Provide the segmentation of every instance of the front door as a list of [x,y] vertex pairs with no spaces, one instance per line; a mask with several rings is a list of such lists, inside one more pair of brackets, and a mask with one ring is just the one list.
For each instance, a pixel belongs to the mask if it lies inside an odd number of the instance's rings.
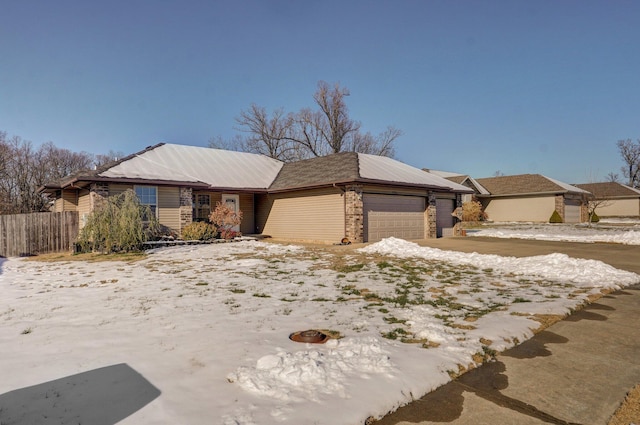
[[[237,214],[239,211],[239,195],[235,194],[222,194],[222,203],[224,204]],[[232,228],[233,231],[239,232],[240,230],[240,226],[238,225]]]

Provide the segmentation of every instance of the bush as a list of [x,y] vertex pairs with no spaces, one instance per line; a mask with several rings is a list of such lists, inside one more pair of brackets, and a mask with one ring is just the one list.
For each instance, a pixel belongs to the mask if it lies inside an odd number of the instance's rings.
[[240,232],[234,231],[233,227],[241,225],[243,215],[241,211],[236,212],[223,202],[217,202],[216,207],[209,217],[210,221],[216,226],[220,233],[220,236],[224,239],[230,239],[241,235]]
[[211,224],[204,222],[194,222],[187,225],[182,231],[182,239],[187,240],[196,240],[207,241],[213,239],[217,236],[217,230],[215,226]]
[[141,205],[135,193],[130,189],[118,195],[107,198],[92,212],[78,237],[78,242],[82,251],[117,252],[122,251],[126,252],[139,250],[142,244],[155,236],[159,228],[159,224],[155,216],[147,205]]
[[473,222],[482,221],[487,219],[487,215],[482,208],[482,204],[478,201],[469,201],[463,203],[462,208],[462,221],[469,222]]
[[599,216],[597,215],[595,211],[594,211],[591,216],[590,222],[591,221],[593,223],[598,223],[600,220]]
[[549,220],[549,223],[563,223],[563,220],[559,213],[557,211],[555,209]]

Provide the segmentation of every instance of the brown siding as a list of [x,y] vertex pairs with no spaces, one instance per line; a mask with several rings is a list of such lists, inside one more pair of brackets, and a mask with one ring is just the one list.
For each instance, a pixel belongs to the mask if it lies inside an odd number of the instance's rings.
[[251,234],[255,233],[254,202],[254,194],[239,194],[239,207],[243,214],[240,230],[242,234]]
[[161,224],[168,227],[173,231],[180,234],[180,196],[178,187],[157,187],[158,205],[158,219]]
[[78,196],[78,208],[77,208],[79,215],[79,228],[82,229],[86,223],[88,216],[91,212],[91,198],[90,191],[86,189],[80,189]]
[[77,190],[63,190],[59,198],[55,199],[54,204],[53,212],[77,211],[78,198],[78,194]]
[[132,189],[133,191],[133,185],[115,184],[110,184],[109,187],[109,196],[114,196],[118,195],[122,193],[128,189]]
[[288,193],[265,195],[260,195],[257,204],[257,216],[256,223],[258,232],[275,238],[322,242],[339,242],[345,235],[345,223],[344,200],[341,190],[333,188]]

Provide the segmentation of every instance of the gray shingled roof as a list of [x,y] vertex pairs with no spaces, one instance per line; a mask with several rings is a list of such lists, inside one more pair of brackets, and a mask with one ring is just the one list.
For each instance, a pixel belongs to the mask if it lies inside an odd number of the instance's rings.
[[326,184],[356,181],[359,177],[358,168],[358,157],[356,153],[352,152],[347,152],[321,157],[284,164],[275,180],[268,189],[273,190],[280,190],[313,186],[320,184]]
[[440,190],[462,192],[473,192],[468,188],[388,157],[351,152],[345,152],[336,154],[285,164],[275,180],[268,190],[287,190],[341,183],[367,183],[422,187]]
[[640,198],[640,190],[625,185],[620,183],[612,182],[605,182],[601,183],[575,184],[575,186],[592,193],[595,197],[600,199],[607,198]]
[[524,195],[547,193],[587,193],[587,191],[539,174],[521,174],[523,175],[504,176],[475,179],[481,185],[493,196]]

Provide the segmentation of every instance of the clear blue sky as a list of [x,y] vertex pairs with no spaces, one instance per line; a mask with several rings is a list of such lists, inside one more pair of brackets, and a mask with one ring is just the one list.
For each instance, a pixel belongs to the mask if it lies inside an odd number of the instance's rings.
[[281,107],[288,111],[314,106],[312,97],[318,81],[338,82],[352,91],[347,101],[351,116],[376,135],[392,124],[405,132],[397,142],[397,159],[414,166],[467,173],[475,177],[489,177],[499,170],[505,174],[540,173],[572,184],[600,180],[623,165],[615,141],[640,138],[640,2],[631,0],[423,1],[398,0],[388,1],[172,1],[0,0],[0,130],[32,141],[36,146],[47,141],[74,151],[106,153],[110,150],[132,153],[159,142],[206,146],[213,136],[231,137],[236,133],[234,117],[254,103],[271,110]]

